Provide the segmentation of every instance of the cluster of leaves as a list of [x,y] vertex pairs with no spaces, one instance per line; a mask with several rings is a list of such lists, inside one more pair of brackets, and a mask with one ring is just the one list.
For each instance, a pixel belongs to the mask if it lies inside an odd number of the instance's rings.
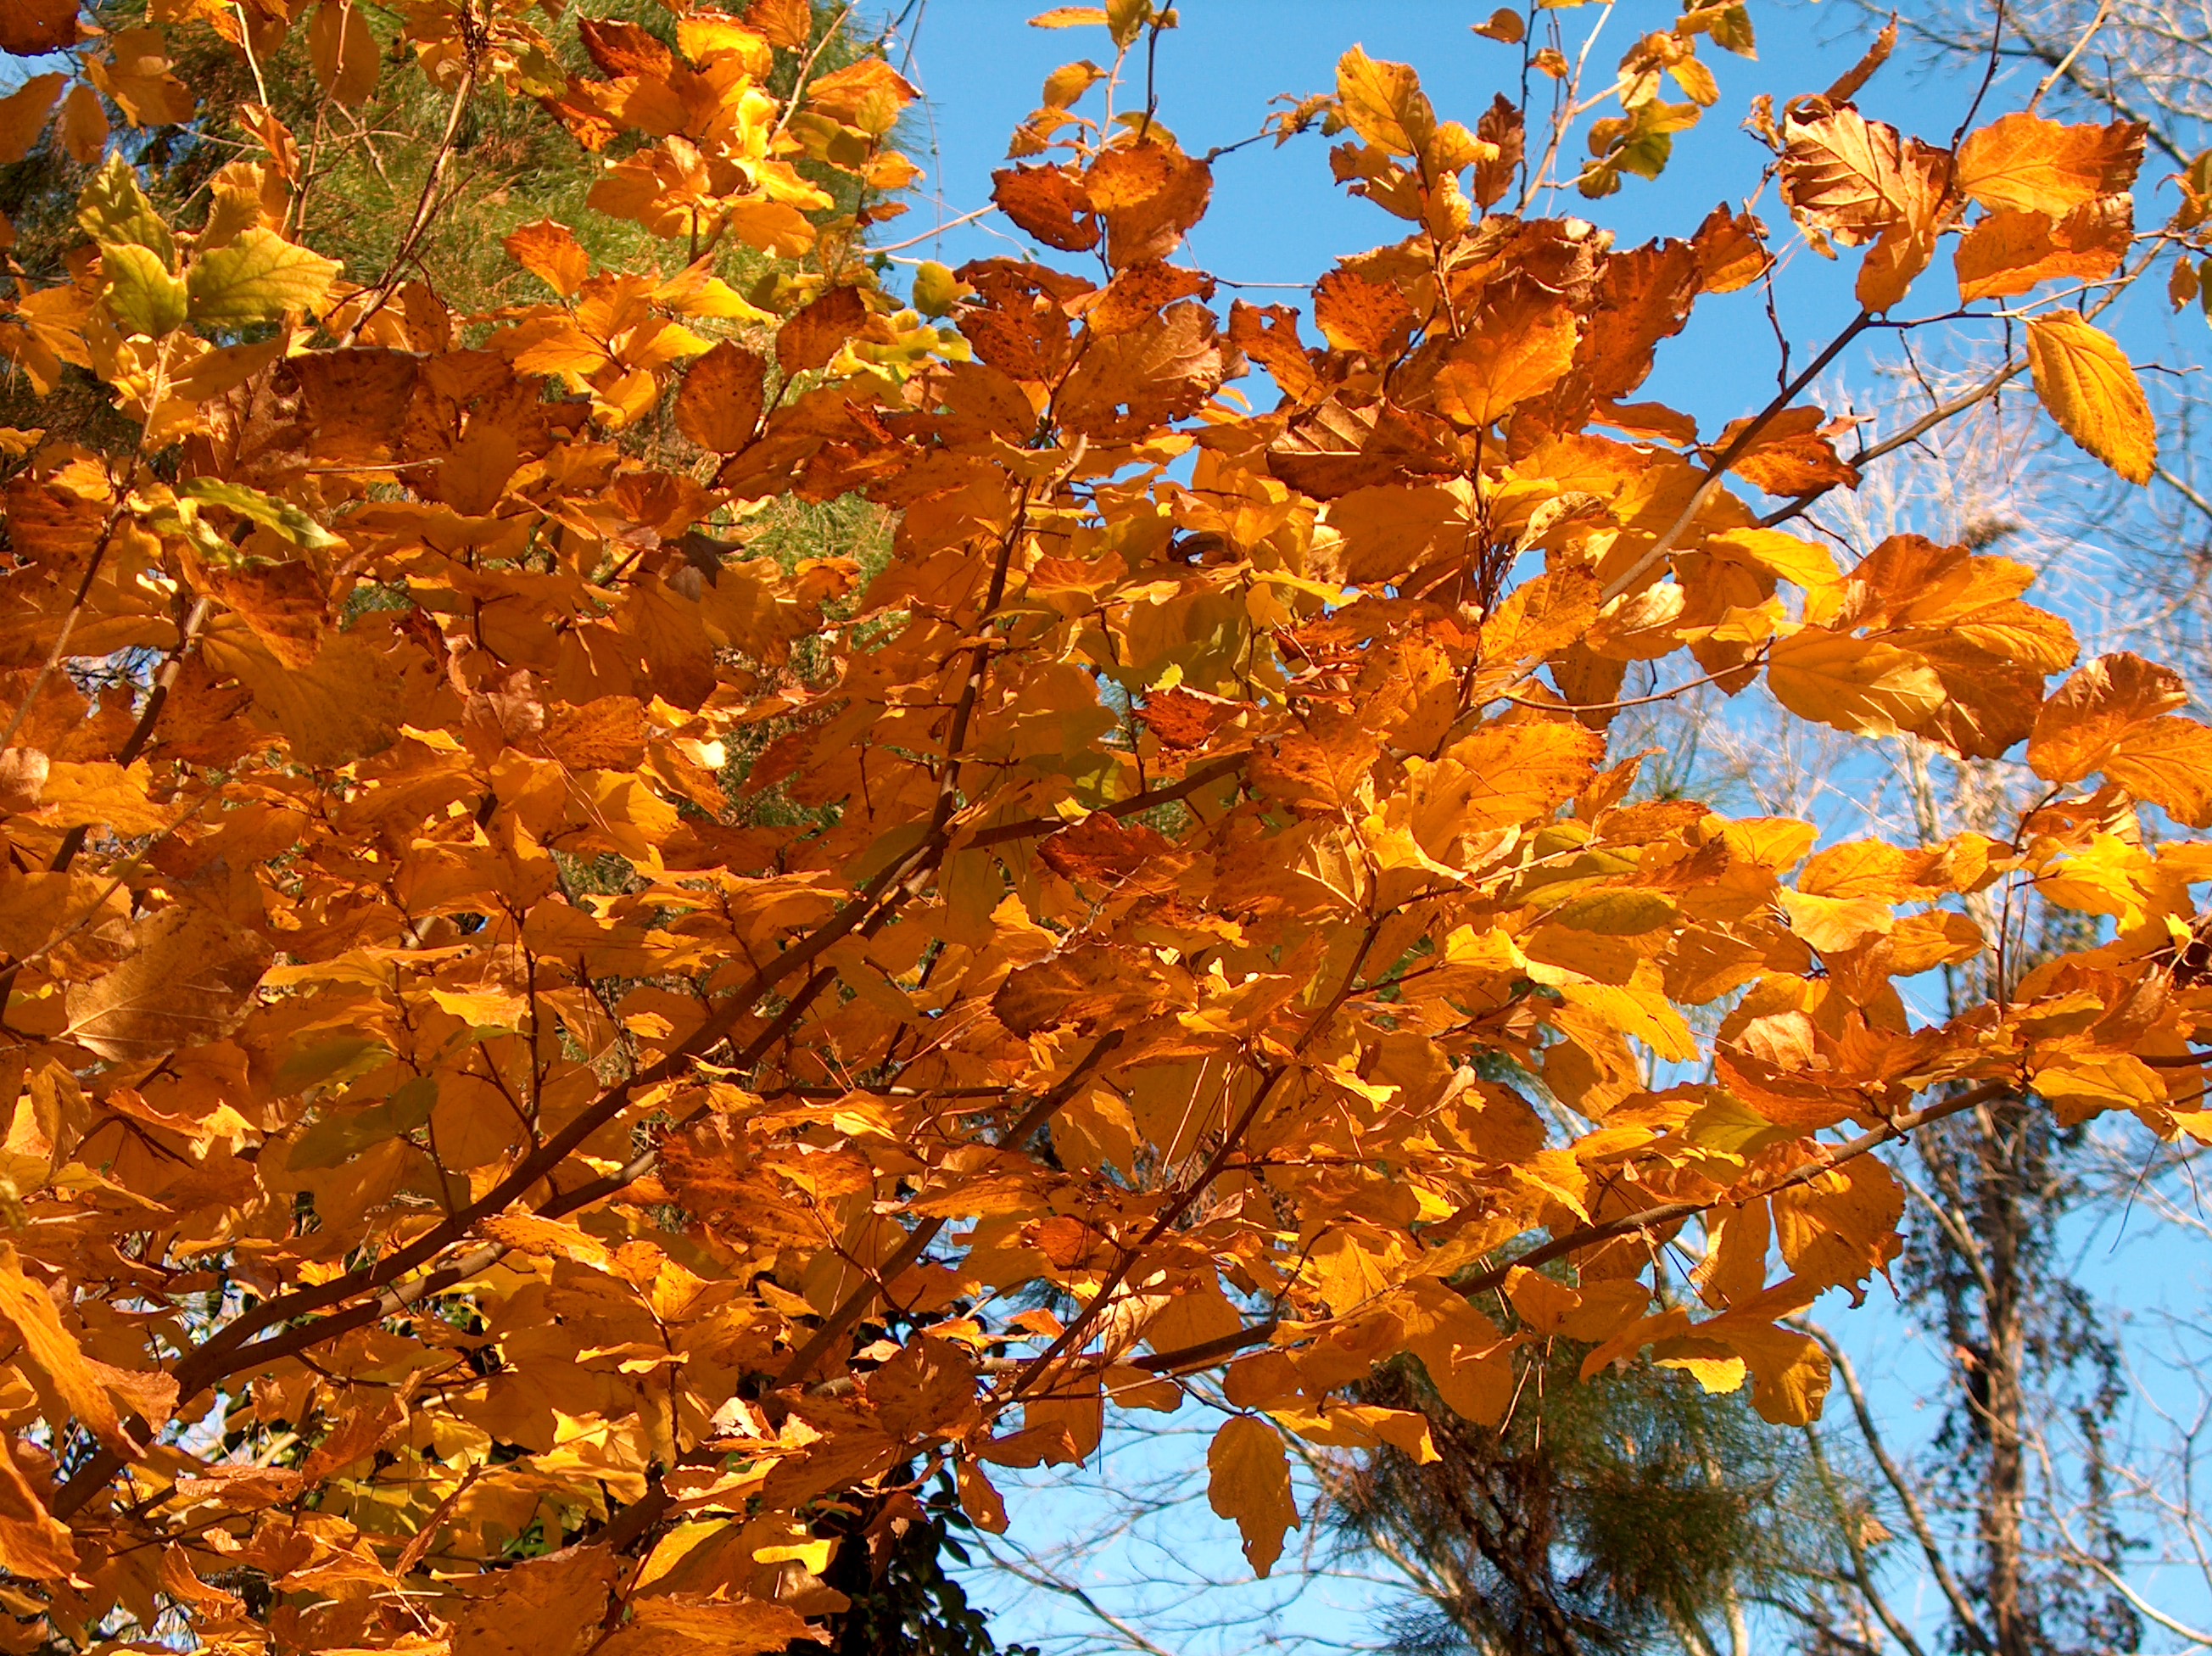
[[[86,33],[68,0],[7,0],[6,46],[71,52],[70,74],[9,104],[9,142],[61,143],[90,167],[66,269],[0,303],[0,349],[41,393],[88,378],[125,417],[125,442],[6,433],[3,1138],[0,1540],[10,1647],[160,1633],[210,1647],[733,1655],[807,1639],[934,1513],[922,1494],[948,1470],[969,1522],[1005,1524],[988,1469],[1082,1460],[1111,1408],[1176,1409],[1194,1371],[1222,1371],[1212,1494],[1264,1572],[1297,1519],[1281,1436],[1437,1457],[1423,1414],[1358,1396],[1379,1362],[1413,1360],[1445,1406],[1494,1431],[1552,1341],[1585,1345],[1584,1377],[1643,1356],[1790,1422],[1820,1408],[1828,1359],[1785,1318],[1894,1257],[1899,1190],[1870,1151],[1942,1116],[2027,1093],[2070,1122],[2107,1109],[2210,1138],[2197,1039],[2212,1011],[2190,924],[2212,846],[2146,837],[2138,807],[2212,823],[2212,741],[2172,673],[2129,656],[2087,663],[2009,560],[1901,536],[1839,563],[1783,527],[1911,433],[1843,454],[1803,386],[1925,269],[1946,234],[1985,294],[2125,275],[2140,133],[2008,115],[1939,150],[1856,114],[1863,68],[1771,127],[1782,199],[1819,245],[1867,246],[1860,318],[1789,391],[1717,435],[1637,393],[1698,302],[1771,277],[1770,233],[1747,209],[1626,252],[1589,222],[1528,210],[1545,172],[1516,105],[1440,121],[1408,69],[1347,53],[1335,88],[1275,122],[1338,132],[1336,176],[1409,228],[1316,285],[1310,342],[1291,307],[1213,308],[1209,276],[1173,263],[1213,181],[1152,110],[1081,113],[1173,20],[1141,0],[1045,20],[1108,27],[1116,65],[1057,71],[995,193],[1009,219],[1082,270],[1006,257],[928,273],[927,316],[882,289],[860,234],[914,170],[889,142],[913,88],[873,56],[824,72],[803,5],[576,21],[576,70],[517,0],[418,0],[369,64],[346,0],[297,14],[183,5],[124,37]],[[1759,682],[1804,720],[1990,757],[2021,744],[2049,791],[2011,831],[1906,849],[1634,795],[1638,762],[1607,740],[1629,665],[1683,661],[1734,693]],[[372,269],[318,252],[296,211],[313,150],[263,104],[188,215],[160,213],[108,120],[183,122],[171,34],[265,57],[295,27],[334,101],[420,76],[447,109],[417,211]],[[466,311],[413,271],[456,132],[484,100],[600,157],[589,202],[662,253],[612,265],[551,221],[503,238],[544,296]],[[2069,433],[2129,475],[2154,452],[2134,372],[2085,313],[2041,308],[2019,362]],[[1631,52],[1597,163],[1656,172],[1665,75],[1705,103],[1698,40],[1749,46],[1741,8],[1698,6]],[[896,518],[886,564],[758,555],[766,503],[860,497]],[[2025,887],[2108,923],[2096,944],[2014,972],[1965,899]],[[1994,952],[1997,999],[1917,1022],[1899,984]],[[1662,1245],[1703,1238],[1687,1290],[1668,1288]],[[785,262],[740,287],[720,263],[736,248]],[[1256,363],[1279,393],[1262,412],[1227,388]]]

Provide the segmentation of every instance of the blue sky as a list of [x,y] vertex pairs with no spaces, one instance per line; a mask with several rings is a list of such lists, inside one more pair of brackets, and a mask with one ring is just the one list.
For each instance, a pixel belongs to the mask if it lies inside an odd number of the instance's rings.
[[[1356,41],[1375,57],[1414,64],[1440,116],[1473,123],[1496,92],[1517,85],[1521,54],[1470,32],[1489,5],[1410,0],[1188,0],[1158,55],[1159,118],[1194,154],[1257,131],[1275,96],[1330,89],[1337,57]],[[884,229],[885,240],[905,241],[985,204],[1010,131],[1036,104],[1045,75],[1077,58],[1110,63],[1112,46],[1101,28],[1046,31],[1024,26],[1042,0],[923,0],[910,29],[908,72],[927,99],[915,133],[917,159],[930,171],[913,211]],[[1591,218],[1626,244],[1688,230],[1717,201],[1741,202],[1756,189],[1767,152],[1737,125],[1753,97],[1819,91],[1857,58],[1878,22],[1844,0],[1753,6],[1760,48],[1755,63],[1705,50],[1721,85],[1721,103],[1678,146],[1665,177],[1592,204],[1566,192],[1547,209]],[[1225,282],[1255,285],[1242,296],[1310,307],[1299,292],[1340,256],[1400,238],[1406,227],[1331,184],[1325,139],[1314,131],[1279,149],[1260,144],[1218,162],[1213,205],[1183,258]],[[1239,1621],[1292,1590],[1206,1586],[1243,1576],[1232,1529],[1207,1514],[1202,1500],[1163,1514],[1082,1566],[1083,1583],[1149,1628],[1179,1652],[1260,1648],[1257,1625]],[[1705,432],[1763,404],[1775,384],[1776,348],[1760,293],[1753,290],[1705,301],[1685,336],[1664,348],[1647,392],[1694,414]],[[2139,1322],[2194,1312],[2209,1249],[2138,1214],[2122,1237],[2111,1222],[2076,1227],[2070,1261],[2092,1290]],[[1112,1440],[1104,1469],[1085,1477],[1042,1472],[1010,1501],[1018,1538],[1048,1551],[1087,1530],[1114,1504],[1100,1489],[1125,1488],[1200,1458],[1210,1422],[1186,1407],[1157,1437]],[[1952,1376],[1944,1355],[1912,1333],[1879,1282],[1864,1308],[1824,1302],[1819,1313],[1856,1354],[1896,1450],[1924,1442]],[[1829,265],[1789,236],[1786,216],[1770,193],[1756,205],[1784,252],[1782,320],[1801,364],[1852,315],[1856,254]],[[1974,97],[1979,73],[1931,72],[1901,52],[1858,99],[1866,114],[1946,143]],[[1336,1577],[1308,1583],[1266,1647],[1295,1649],[1299,1634],[1326,1641],[1373,1636],[1380,1593],[1370,1583]],[[1066,1650],[1092,1648],[1100,1627],[1080,1609],[981,1571],[973,1580],[978,1598],[1003,1608],[1001,1641],[1061,1632]],[[2204,325],[2194,314],[2176,320],[2148,293],[2131,297],[2110,320],[2139,360],[2200,362]],[[904,249],[946,262],[1024,251],[1011,225],[986,219]],[[1591,58],[1600,81],[1638,34],[1673,21],[1674,4],[1623,0]],[[1936,1607],[1908,1569],[1891,1582],[1907,1618],[1930,1627]],[[1942,258],[1909,310],[1938,312],[1954,303]],[[2153,1582],[2172,1608],[2203,1623],[2201,1586]],[[2033,86],[2014,73],[1990,88],[1987,112],[2019,107]],[[2142,221],[2171,208],[2153,164],[2138,191]],[[1142,65],[1134,61],[1117,107],[1142,104]],[[1875,338],[1850,379],[1862,386],[1873,356],[1895,355],[1891,341]],[[1847,1435],[1839,1391],[1830,1416],[1830,1442]],[[1148,1599],[1115,1585],[1146,1578],[1158,1584]],[[1566,15],[1572,36],[1595,9]],[[1295,1575],[1298,1537],[1279,1572]]]

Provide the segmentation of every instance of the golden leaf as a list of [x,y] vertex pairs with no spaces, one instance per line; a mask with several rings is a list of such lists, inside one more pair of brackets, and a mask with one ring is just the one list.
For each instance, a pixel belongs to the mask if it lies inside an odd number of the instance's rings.
[[2130,187],[2142,157],[2146,128],[2141,122],[2118,121],[2107,125],[2062,124],[2027,113],[2013,113],[1969,135],[1959,148],[1956,180],[1965,192],[1985,206],[2060,216],[2099,198],[2124,192]]
[[1776,642],[1768,658],[1767,681],[1778,701],[1797,715],[1855,734],[1881,736],[1918,728],[1942,704],[1945,697],[1940,679],[1923,659],[1891,644],[1809,626]]
[[1207,1455],[1210,1505],[1218,1516],[1233,1519],[1238,1525],[1246,1557],[1258,1576],[1267,1577],[1281,1551],[1284,1535],[1299,1522],[1291,1493],[1287,1457],[1277,1433],[1257,1417],[1240,1414],[1226,1421],[1214,1436]]
[[2126,356],[2111,338],[2071,310],[2037,317],[2028,324],[2027,346],[2036,392],[2045,409],[2075,441],[2125,479],[2139,484],[2148,483],[2157,460],[2157,435],[2146,395]]

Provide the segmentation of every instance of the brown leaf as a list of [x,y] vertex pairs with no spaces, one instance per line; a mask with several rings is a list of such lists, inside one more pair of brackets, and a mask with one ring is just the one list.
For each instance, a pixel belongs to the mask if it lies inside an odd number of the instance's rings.
[[11,164],[23,159],[44,131],[68,78],[59,74],[46,74],[26,80],[15,91],[0,100],[0,164]]
[[104,480],[87,476],[73,466],[62,475],[43,483],[27,472],[10,480],[6,490],[8,531],[15,550],[39,563],[61,569],[77,566],[91,556],[110,514]]
[[1955,265],[1962,299],[2014,298],[2049,280],[2101,280],[2118,271],[2134,236],[2131,197],[2122,193],[2086,203],[2056,220],[2045,213],[2008,209],[1994,212],[1971,228],[1956,247]]
[[340,764],[388,747],[398,736],[401,694],[399,662],[357,629],[327,637],[312,663],[303,668],[290,667],[262,648],[240,648],[233,642],[210,637],[202,648],[210,659],[252,688],[257,702],[283,732],[295,757],[304,764]]
[[829,290],[790,317],[776,334],[776,358],[784,373],[790,374],[823,368],[834,357],[842,344],[865,325],[870,313],[860,289],[843,286]]
[[[1478,121],[1475,136],[1494,152],[1478,161],[1474,171],[1472,192],[1477,209],[1486,211],[1498,203],[1510,188],[1525,155],[1525,120],[1519,109],[1500,92]],[[1516,14],[1501,11],[1499,16],[1512,16],[1516,30],[1522,21]]]
[[0,49],[20,57],[38,56],[70,48],[80,37],[77,0],[0,0]]
[[1187,157],[1169,145],[1154,142],[1110,149],[1099,157],[1082,180],[1090,204],[1106,220],[1109,262],[1117,271],[1166,259],[1204,213],[1212,188],[1211,168],[1203,161]]
[[1458,423],[1480,429],[1503,417],[1518,405],[1547,393],[1565,375],[1573,362],[1579,331],[1575,313],[1565,304],[1522,301],[1489,310],[1455,347],[1436,376],[1434,393],[1437,409]]
[[1180,302],[1131,332],[1094,340],[1067,378],[1057,402],[1060,418],[1068,429],[1104,441],[1126,441],[1200,410],[1229,376],[1230,361],[1224,356],[1213,314],[1200,303]]
[[1863,245],[1896,226],[1931,222],[1949,181],[1951,162],[1948,154],[1904,137],[1893,126],[1869,122],[1854,109],[1816,98],[1793,103],[1785,121],[1782,173],[1784,197],[1797,216],[1846,245]]
[[452,1637],[453,1656],[571,1656],[599,1635],[609,1592],[621,1562],[605,1549],[577,1546],[515,1565],[500,1572],[478,1575],[469,1585],[469,1604],[454,1619]]
[[1315,320],[1333,349],[1363,351],[1371,356],[1389,356],[1404,350],[1419,320],[1411,301],[1396,284],[1373,279],[1341,266],[1324,275],[1315,287]]
[[1850,102],[1893,53],[1898,37],[1898,28],[1893,19],[1881,30],[1867,51],[1855,64],[1827,88],[1824,96],[1830,104],[1839,105]]
[[2100,656],[2073,673],[2042,706],[2027,756],[2031,770],[2048,781],[2070,785],[2100,769],[2120,740],[2130,731],[2187,705],[2187,686],[2176,672],[2125,652]]
[[1268,451],[1269,470],[1274,477],[1316,498],[1334,499],[1363,488],[1403,479],[1425,478],[1450,471],[1454,460],[1443,441],[1444,424],[1432,417],[1425,421],[1389,405],[1353,407],[1332,399],[1295,423]]
[[599,1647],[609,1656],[746,1656],[787,1650],[814,1631],[799,1614],[786,1604],[763,1598],[720,1599],[698,1595],[671,1595],[641,1598],[632,1603],[629,1619]]
[[1064,252],[1085,252],[1097,246],[1102,231],[1083,179],[1065,166],[1050,165],[1002,169],[994,173],[993,201],[1017,226],[1048,246]]
[[104,1057],[120,1062],[148,1062],[184,1047],[219,1040],[241,1023],[272,954],[266,942],[206,910],[181,905],[155,911],[131,927],[121,965],[109,974],[68,989],[66,1037]]
[[315,659],[331,618],[325,582],[309,564],[296,561],[280,564],[244,564],[228,569],[210,565],[201,577],[204,590],[246,624],[279,662],[289,668],[306,667]]
[[1158,737],[1163,746],[1175,750],[1200,746],[1212,733],[1238,711],[1236,703],[1195,693],[1180,686],[1149,695],[1136,711],[1137,718]]
[[579,36],[588,54],[603,72],[613,77],[636,76],[667,82],[675,69],[674,58],[667,46],[639,24],[586,16],[578,21]]
[[[1838,455],[1830,440],[1820,433],[1826,417],[1819,408],[1800,407],[1783,411],[1762,426],[1748,447],[1730,464],[1729,471],[1742,476],[1769,494],[1784,496],[1804,495],[1828,487],[1856,485],[1859,474]],[[1713,447],[1724,451],[1749,422],[1739,419],[1723,430]]]
[[1181,299],[1212,297],[1213,280],[1201,273],[1163,264],[1136,265],[1118,271],[1108,287],[1082,303],[1079,314],[1094,334],[1104,336],[1129,332],[1156,317],[1164,307]]
[[105,150],[111,129],[100,97],[89,82],[80,82],[72,88],[63,102],[59,131],[63,148],[71,159],[86,167],[97,164]]
[[1147,861],[1170,850],[1170,842],[1155,830],[1141,825],[1127,825],[1102,813],[1092,813],[1076,825],[1048,837],[1039,846],[1039,856],[1053,871],[1068,879],[1109,886],[1127,879]]
[[993,1000],[993,1009],[1001,1022],[1018,1034],[1029,1035],[1044,1028],[1071,1026],[1087,1028],[1142,1018],[1161,1006],[1179,1001],[1186,991],[1187,975],[1138,950],[1084,945],[1012,973]]
[[676,401],[675,417],[679,431],[704,448],[718,454],[736,454],[754,441],[764,404],[765,358],[725,340],[696,360],[688,370]]

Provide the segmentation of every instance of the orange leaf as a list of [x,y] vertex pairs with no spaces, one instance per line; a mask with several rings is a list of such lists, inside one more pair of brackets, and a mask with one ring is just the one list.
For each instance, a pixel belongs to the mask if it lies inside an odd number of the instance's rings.
[[737,454],[754,441],[764,401],[765,359],[725,340],[692,362],[677,399],[675,416],[679,431],[702,447],[719,454]]
[[1281,1553],[1284,1535],[1299,1522],[1292,1495],[1286,1454],[1276,1432],[1256,1416],[1234,1416],[1218,1429],[1208,1451],[1209,1501],[1217,1515],[1235,1520],[1242,1535],[1243,1550],[1256,1575],[1265,1578]]
[[590,275],[591,259],[568,227],[547,219],[521,227],[507,236],[501,244],[511,256],[564,297],[574,295]]
[[1962,191],[1985,206],[2061,215],[2095,199],[2128,191],[2141,164],[2147,127],[2141,122],[2118,121],[2107,125],[2062,124],[2025,113],[2012,113],[1966,137],[1958,152],[1957,180]]

